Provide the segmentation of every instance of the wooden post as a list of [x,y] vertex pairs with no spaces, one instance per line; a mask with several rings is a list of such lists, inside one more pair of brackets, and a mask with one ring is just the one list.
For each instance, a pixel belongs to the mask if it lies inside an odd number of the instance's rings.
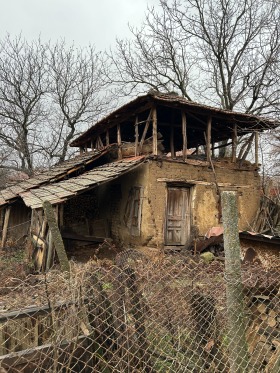
[[[48,201],[44,201],[43,206],[44,212],[49,226],[49,230],[51,234],[51,238],[50,243],[52,242],[56,250],[57,254],[61,267],[62,271],[65,271],[70,272],[70,267],[69,263],[62,238],[60,233],[54,212],[51,203]],[[49,246],[49,250],[50,252],[50,248]],[[48,258],[47,261],[48,263]]]
[[94,148],[94,142],[92,138],[91,143],[91,149],[93,152]]
[[241,158],[240,165],[242,165],[243,161],[245,161],[247,156],[248,156],[250,150],[252,146],[252,143],[254,138],[254,134],[253,132],[247,141],[246,144],[246,150],[245,148],[243,155],[242,153],[242,158],[240,155],[239,158]]
[[206,149],[207,157],[207,161],[210,162],[211,156],[211,124],[212,120],[211,116],[209,116],[207,122],[207,127],[206,144]]
[[183,143],[183,159],[184,161],[187,157],[187,132],[186,125],[187,127],[186,117],[186,113],[182,111],[182,127]]
[[255,131],[255,164],[257,168],[259,164],[258,147],[259,149],[259,132],[257,131]]
[[158,154],[158,150],[157,135],[157,112],[156,107],[153,107],[152,112],[153,131],[153,154],[156,155]]
[[80,153],[81,154],[85,153],[84,152],[84,147],[82,146],[79,147]]
[[109,130],[106,130],[106,146],[109,146],[110,142],[109,137]]
[[138,156],[139,154],[138,145],[139,147],[139,132],[138,117],[136,117],[135,120],[135,156]]
[[118,159],[122,159],[122,155],[121,142],[121,131],[120,124],[118,124],[117,127],[117,136],[118,152]]
[[230,368],[230,373],[244,373],[248,371],[248,355],[245,332],[245,322],[244,307],[243,290],[241,274],[241,265],[238,220],[237,193],[232,191],[224,191],[222,194],[222,212],[224,232],[225,269],[226,290],[228,323],[229,352]]
[[235,163],[236,163],[236,159],[237,143],[237,124],[234,124],[232,138],[232,162]]
[[170,128],[170,142],[171,158],[173,159],[177,158],[176,157],[174,146],[174,129],[173,124]]
[[1,247],[4,248],[5,244],[6,244],[8,228],[10,214],[11,206],[7,206],[5,211],[4,224],[3,223],[2,238]]

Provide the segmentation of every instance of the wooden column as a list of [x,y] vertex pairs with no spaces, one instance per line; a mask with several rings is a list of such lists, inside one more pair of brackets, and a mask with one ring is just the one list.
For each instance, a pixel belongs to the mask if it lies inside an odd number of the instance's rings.
[[207,122],[207,128],[206,141],[206,145],[207,161],[209,161],[210,163],[211,155],[211,128],[212,118],[213,117],[209,116]]
[[109,137],[109,130],[107,130],[106,133],[106,146],[109,146],[110,142]]
[[153,154],[156,155],[158,154],[157,134],[157,112],[156,107],[153,107],[152,111],[152,115],[153,131]]
[[235,163],[236,161],[237,142],[237,124],[234,124],[232,138],[232,162]]
[[187,157],[187,130],[186,125],[187,127],[186,117],[186,113],[182,111],[181,116],[182,114],[182,127],[183,145],[183,159],[184,161]]
[[176,159],[176,156],[174,146],[174,129],[173,124],[170,128],[170,145],[171,157],[172,159]]
[[259,132],[257,131],[256,130],[254,134],[255,136],[255,164],[258,168],[259,162],[258,150],[259,146]]
[[5,246],[7,238],[8,227],[10,214],[11,207],[9,205],[7,208],[6,206],[4,221],[2,232],[2,238],[1,247],[3,248]]
[[83,154],[84,152],[84,147],[80,146],[79,148],[80,152],[80,154]]
[[139,130],[138,119],[138,115],[135,119],[135,156],[138,156],[139,154]]
[[117,127],[117,136],[118,152],[118,159],[122,159],[122,155],[121,142],[121,131],[120,124],[118,124]]
[[93,152],[94,148],[94,142],[95,141],[91,140],[91,149]]

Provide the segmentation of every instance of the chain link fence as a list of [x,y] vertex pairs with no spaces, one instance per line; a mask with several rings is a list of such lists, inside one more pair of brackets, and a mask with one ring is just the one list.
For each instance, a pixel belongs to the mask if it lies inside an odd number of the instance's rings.
[[[54,269],[43,275],[30,275],[23,279],[7,278],[0,286],[0,372],[70,372],[201,372],[233,372],[230,347],[234,341],[234,332],[238,337],[238,330],[233,330],[227,310],[226,279],[224,275],[224,263],[222,259],[207,262],[196,256],[176,254],[162,255],[154,261],[135,250],[128,250],[117,255],[114,263],[106,261],[100,265],[93,261],[83,264],[71,263],[71,273],[63,273]],[[248,372],[280,372],[280,306],[279,275],[280,267],[265,271],[261,266],[248,264],[242,266],[244,312],[240,315],[240,326],[246,330],[246,368]]]

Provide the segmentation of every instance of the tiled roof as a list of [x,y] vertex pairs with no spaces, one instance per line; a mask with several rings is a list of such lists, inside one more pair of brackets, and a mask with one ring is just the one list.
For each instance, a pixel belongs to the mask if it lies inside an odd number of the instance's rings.
[[137,156],[139,157],[127,158],[123,160],[110,163],[97,167],[76,177],[73,177],[69,180],[65,180],[55,183],[56,184],[45,185],[20,193],[20,196],[23,200],[25,204],[33,209],[42,207],[43,202],[47,200],[52,204],[60,203],[78,194],[103,183],[108,182],[122,175],[141,164],[145,158],[144,156]]
[[68,176],[73,173],[83,169],[83,167],[92,162],[96,159],[105,154],[116,145],[112,145],[102,150],[96,150],[88,152],[70,159],[64,162],[53,167],[52,168],[24,181],[0,191],[0,206],[8,203],[26,191],[33,189],[46,184],[55,183],[60,180]]

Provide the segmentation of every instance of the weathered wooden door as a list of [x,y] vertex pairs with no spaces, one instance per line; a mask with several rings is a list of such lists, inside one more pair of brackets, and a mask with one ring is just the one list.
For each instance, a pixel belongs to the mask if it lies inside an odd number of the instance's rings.
[[165,225],[165,245],[185,245],[188,239],[190,234],[191,218],[191,188],[179,187],[168,187],[167,192],[166,222]]

